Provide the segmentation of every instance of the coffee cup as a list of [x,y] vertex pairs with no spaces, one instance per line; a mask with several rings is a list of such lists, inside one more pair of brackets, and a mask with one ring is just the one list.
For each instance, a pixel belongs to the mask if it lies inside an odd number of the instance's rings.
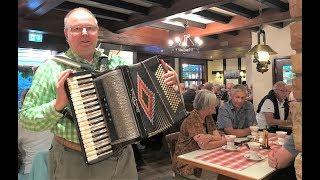
[[286,135],[287,135],[287,132],[285,131],[276,131],[277,136],[278,138],[278,142],[283,143],[284,143]]
[[259,131],[259,127],[257,126],[249,126],[249,127],[252,133],[253,132],[258,132]]
[[250,149],[250,158],[253,159],[259,159],[260,157],[259,155],[260,143],[256,142],[249,142],[247,143]]
[[258,132],[256,132],[252,131],[251,133],[252,139],[253,141],[257,141],[258,137]]
[[225,135],[225,136],[227,143],[227,149],[234,149],[235,148],[234,143],[236,136],[234,135]]

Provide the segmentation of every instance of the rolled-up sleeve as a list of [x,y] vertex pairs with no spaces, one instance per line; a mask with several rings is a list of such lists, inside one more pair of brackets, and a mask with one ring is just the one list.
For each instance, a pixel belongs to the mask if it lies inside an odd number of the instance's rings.
[[231,116],[230,113],[226,107],[222,106],[219,109],[218,117],[217,118],[217,122],[218,128],[219,130],[223,130],[224,128],[233,127],[232,122]]

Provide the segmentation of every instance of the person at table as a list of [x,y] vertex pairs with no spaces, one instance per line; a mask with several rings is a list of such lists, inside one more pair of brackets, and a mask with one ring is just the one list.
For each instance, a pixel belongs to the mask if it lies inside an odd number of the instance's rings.
[[199,168],[177,161],[177,156],[193,151],[200,149],[213,149],[225,145],[226,141],[225,137],[220,135],[216,127],[211,114],[215,112],[215,108],[216,98],[215,94],[211,91],[209,91],[204,89],[197,92],[193,103],[194,109],[190,114],[183,122],[180,128],[180,134],[177,141],[173,158],[173,164],[172,169],[176,174],[177,179],[181,178],[198,179],[208,179],[213,180],[218,178],[218,174]]
[[299,151],[295,149],[293,134],[294,133],[292,133],[285,142],[283,146],[279,149],[275,150],[271,150],[269,154],[268,155],[268,162],[269,166],[278,169],[276,174],[270,178],[272,179],[270,180],[281,180],[286,179],[295,180],[296,178],[294,164],[295,157],[300,153]]
[[209,90],[209,91],[213,91],[215,93],[216,97],[216,105],[215,109],[216,107],[215,113],[212,114],[213,118],[216,124],[217,118],[218,109],[220,105],[220,97],[219,99],[216,93],[217,90],[215,86],[210,82],[207,82],[205,83],[203,88]]
[[226,134],[236,135],[236,137],[244,137],[252,133],[250,129],[249,126],[255,125],[257,124],[256,117],[253,104],[246,100],[247,94],[247,88],[241,84],[237,84],[232,87],[230,91],[230,100],[220,106],[218,115],[217,120],[218,129]]
[[287,131],[288,135],[290,135],[292,131],[290,130],[282,129],[277,126],[286,126],[292,124],[291,118],[287,118],[291,116],[289,116],[289,106],[287,98],[290,92],[288,91],[286,87],[286,83],[282,81],[277,81],[273,86],[272,90],[270,90],[266,96],[261,100],[258,106],[256,117],[258,123],[259,129],[267,129],[269,132],[274,133],[277,131]]
[[227,83],[225,87],[225,89],[222,94],[221,99],[221,104],[223,104],[225,102],[229,101],[230,97],[230,91],[234,85],[234,84],[230,82],[231,83]]
[[192,83],[188,86],[188,89],[183,95],[185,106],[186,110],[190,112],[191,111],[194,109],[193,106],[193,100],[194,100],[197,89],[197,85]]
[[[47,151],[51,148],[51,144],[53,137],[53,133],[52,133],[48,130],[43,131],[39,132],[35,132],[24,129],[18,119],[18,151],[20,151],[21,159],[21,165],[19,170],[18,168],[18,180],[27,180],[31,178],[32,176],[30,178],[30,172],[35,168],[46,168],[48,167],[44,167],[37,165],[39,164],[34,164],[34,160],[37,153],[43,151]],[[28,93],[29,89],[25,89],[21,95],[21,107],[22,107],[27,93]],[[46,175],[44,171],[42,175]],[[42,178],[46,179],[45,177]]]

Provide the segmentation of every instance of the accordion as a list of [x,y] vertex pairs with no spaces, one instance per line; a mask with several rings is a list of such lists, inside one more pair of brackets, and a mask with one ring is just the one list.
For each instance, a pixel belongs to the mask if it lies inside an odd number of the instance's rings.
[[177,122],[185,118],[188,114],[183,105],[183,101],[179,95],[174,91],[173,87],[166,85],[163,78],[161,76],[166,72],[164,66],[162,66],[159,57],[155,56],[133,65],[122,65],[114,69],[95,74],[90,71],[75,72],[68,77],[65,86],[74,121],[77,127],[80,143],[86,164],[93,164],[103,160],[113,155],[116,151],[122,147],[152,136],[164,131]]

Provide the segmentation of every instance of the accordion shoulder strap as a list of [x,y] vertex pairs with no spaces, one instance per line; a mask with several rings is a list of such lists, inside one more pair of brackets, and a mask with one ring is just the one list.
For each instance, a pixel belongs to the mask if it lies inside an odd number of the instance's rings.
[[85,64],[81,64],[72,60],[72,59],[62,54],[60,54],[55,56],[51,59],[53,60],[60,63],[65,64],[69,66],[71,66],[75,68],[78,68],[91,71],[96,71],[90,66]]

